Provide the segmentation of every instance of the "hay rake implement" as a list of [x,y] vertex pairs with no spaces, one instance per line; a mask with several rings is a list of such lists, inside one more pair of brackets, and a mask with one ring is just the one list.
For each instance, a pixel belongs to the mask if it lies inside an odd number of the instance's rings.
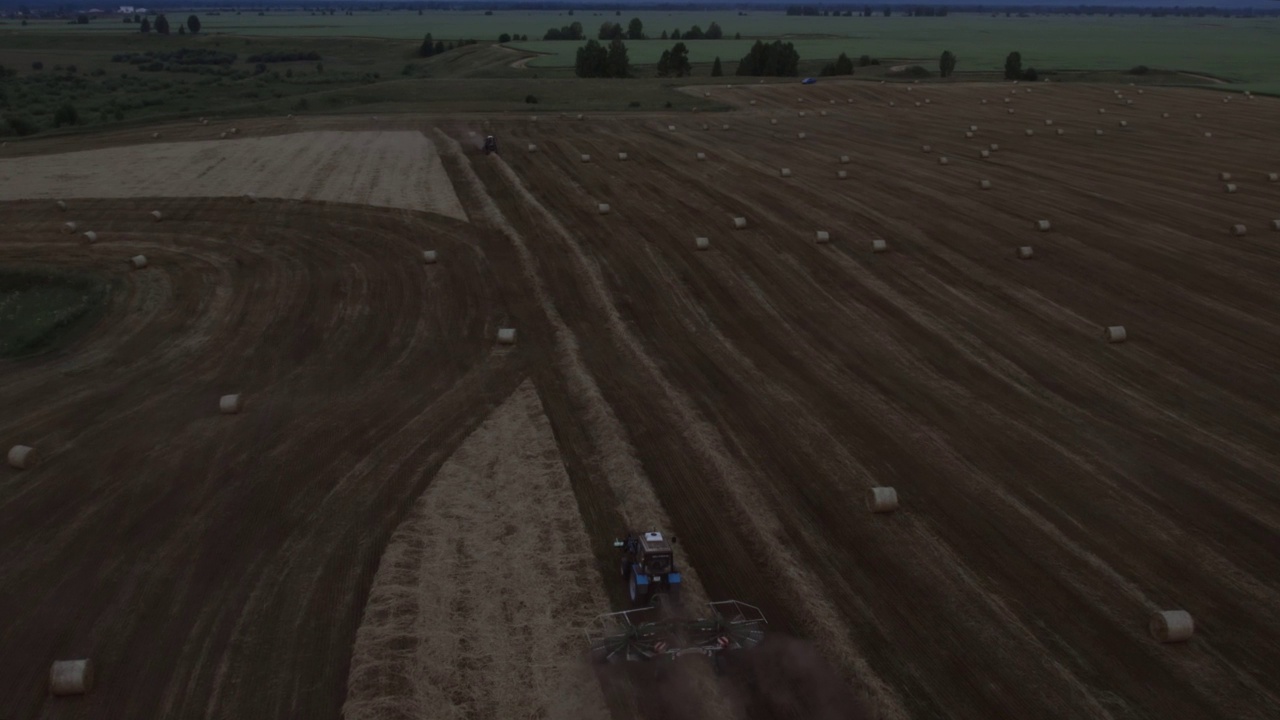
[[721,670],[724,653],[753,648],[763,640],[767,622],[759,608],[734,600],[709,602],[710,618],[690,619],[657,617],[656,607],[647,607],[598,615],[595,627],[585,632],[593,660],[603,663],[612,662],[661,660],[672,661],[686,654],[701,654],[711,659],[717,671]]

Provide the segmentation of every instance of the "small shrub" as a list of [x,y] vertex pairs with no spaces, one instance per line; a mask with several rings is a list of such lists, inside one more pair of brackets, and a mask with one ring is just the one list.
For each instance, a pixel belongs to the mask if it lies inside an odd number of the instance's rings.
[[534,95],[530,94],[526,96],[525,101],[528,104],[538,104],[538,99]]
[[1139,65],[1134,67],[1127,71],[1127,74],[1136,75],[1147,75],[1150,71],[1150,67],[1143,65]]
[[11,134],[22,136],[31,135],[37,133],[39,129],[35,122],[24,116],[6,116],[4,121]]

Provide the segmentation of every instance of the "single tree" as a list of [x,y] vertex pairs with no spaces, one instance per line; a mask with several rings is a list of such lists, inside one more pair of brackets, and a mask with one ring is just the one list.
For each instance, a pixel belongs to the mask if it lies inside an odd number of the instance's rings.
[[140,32],[145,33],[151,33],[151,24],[148,18],[143,17],[140,28]]
[[512,36],[507,33],[503,33],[499,35],[498,40],[500,44],[504,44],[508,43],[512,41]]
[[186,33],[186,27],[183,25],[179,25],[178,28],[178,34],[181,35],[185,35]]
[[615,78],[626,78],[630,76],[628,52],[624,42],[619,38],[615,38],[610,43],[607,54],[606,68],[607,72],[605,76]]
[[435,51],[435,45],[434,45],[431,33],[427,33],[425,36],[418,53],[420,57],[429,57],[433,55]]
[[668,32],[664,30],[661,34],[660,39],[663,40],[668,40],[669,38]]
[[155,22],[155,29],[158,34],[168,35],[170,30],[169,24],[164,14],[159,14]]
[[632,18],[628,24],[627,33],[627,39],[632,40],[640,40],[644,38],[643,31],[643,22],[638,18]]
[[715,57],[711,71],[711,76],[715,77],[719,77],[723,75],[721,60],[719,56]]
[[198,34],[201,27],[201,23],[198,17],[194,14],[187,17],[186,26],[192,34]]
[[712,21],[704,34],[704,38],[710,40],[718,40],[723,38],[723,29],[717,24],[719,23]]
[[699,40],[704,39],[704,34],[702,30],[698,25],[694,25],[683,35],[683,39],[688,40]]
[[850,75],[854,74],[854,65],[852,59],[848,57],[846,53],[841,53],[838,57],[834,64],[835,75]]
[[949,50],[945,50],[941,55],[939,63],[940,73],[943,78],[950,77],[954,70],[957,60],[956,56]]
[[1022,75],[1022,61],[1020,52],[1015,51],[1008,54],[1005,63],[1004,77],[1008,80],[1014,80],[1021,79]]
[[577,50],[575,65],[575,74],[580,77],[604,77],[606,71],[607,51],[596,39],[592,39]]

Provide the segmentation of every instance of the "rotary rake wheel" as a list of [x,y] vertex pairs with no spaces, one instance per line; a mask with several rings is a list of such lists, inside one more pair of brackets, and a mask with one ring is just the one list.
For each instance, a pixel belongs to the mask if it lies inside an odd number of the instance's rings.
[[636,619],[652,611],[652,607],[599,615],[597,621],[599,626],[587,632],[593,659],[599,662],[654,660],[672,652],[678,644],[673,641],[669,624],[661,622],[637,622]]

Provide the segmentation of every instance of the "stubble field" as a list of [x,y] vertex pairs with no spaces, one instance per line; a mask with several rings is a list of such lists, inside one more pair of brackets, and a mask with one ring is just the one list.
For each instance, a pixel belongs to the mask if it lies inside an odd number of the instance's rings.
[[[184,198],[68,199],[78,220],[111,227],[113,236],[89,247],[58,231],[67,217],[46,200],[4,202],[0,260],[102,275],[121,285],[99,325],[68,349],[5,365],[0,440],[41,447],[44,465],[0,475],[0,575],[10,579],[0,601],[0,694],[19,717],[334,717],[373,687],[393,711],[461,679],[509,688],[512,674],[539,679],[524,696],[456,688],[449,701],[496,718],[510,697],[604,704],[612,717],[846,717],[850,693],[876,717],[1270,718],[1280,707],[1268,670],[1280,664],[1280,485],[1277,275],[1280,152],[1274,103],[1181,90],[1122,88],[1132,106],[1103,86],[885,86],[851,82],[709,90],[740,112],[659,116],[394,118],[376,129],[420,132],[435,145],[469,223],[434,213],[329,202]],[[695,594],[758,603],[770,619],[771,646],[712,681],[696,665],[666,684],[625,668],[584,674],[565,639],[603,603],[622,604],[608,543],[628,524],[675,531]],[[100,663],[99,689],[81,699],[46,698],[43,678],[52,659],[88,654]],[[473,628],[454,674],[404,680],[404,667],[440,668],[459,639],[422,631],[447,618],[461,595],[470,613],[449,628]],[[1184,645],[1157,645],[1145,632],[1152,611],[1180,607],[1196,616],[1196,638]],[[556,547],[546,593],[509,594],[529,584],[519,566]],[[897,488],[903,507],[893,515],[869,515],[862,495],[880,484]],[[479,618],[505,618],[515,596],[522,614],[505,646]],[[368,130],[369,119],[307,119],[309,131]],[[246,138],[293,133],[276,121],[246,121]],[[244,413],[218,416],[219,394],[246,392]],[[491,131],[504,143],[501,156],[478,154],[475,138]],[[542,544],[524,532],[531,516],[550,518]],[[392,664],[352,662],[362,641]],[[514,349],[493,344],[500,326],[519,329]],[[1125,325],[1128,342],[1104,343],[1102,326]],[[72,139],[46,141],[47,152],[90,149]],[[153,265],[130,272],[123,259],[142,250]],[[546,511],[512,504],[523,486]],[[423,267],[419,250],[440,249],[440,264]]]

